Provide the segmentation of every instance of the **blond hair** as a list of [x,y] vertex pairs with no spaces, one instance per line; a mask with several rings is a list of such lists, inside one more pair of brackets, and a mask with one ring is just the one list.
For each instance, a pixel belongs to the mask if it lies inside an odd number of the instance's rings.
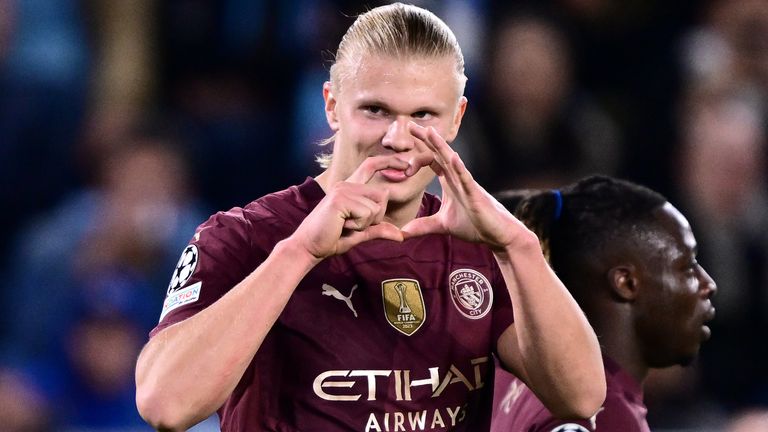
[[[392,57],[397,59],[420,58],[453,58],[455,62],[455,70],[459,78],[461,95],[466,79],[464,72],[464,58],[455,36],[448,26],[439,18],[430,11],[400,2],[375,8],[359,16],[344,35],[337,50],[334,63],[330,69],[330,84],[335,93],[340,92],[344,80],[350,76],[364,55],[375,55]],[[322,152],[316,159],[322,168],[328,168],[332,154]],[[320,142],[321,146],[335,141],[335,135]]]

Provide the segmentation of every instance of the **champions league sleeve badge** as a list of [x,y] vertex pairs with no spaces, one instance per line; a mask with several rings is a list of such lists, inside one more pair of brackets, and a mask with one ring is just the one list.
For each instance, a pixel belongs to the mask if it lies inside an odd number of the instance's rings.
[[195,271],[199,256],[197,245],[188,245],[183,252],[174,271],[166,293],[171,294],[177,291],[183,287]]
[[188,245],[183,252],[173,273],[167,292],[160,317],[160,322],[170,312],[182,306],[195,302],[199,299],[202,282],[198,282],[186,287],[184,286],[189,280],[195,270],[199,259],[198,248],[194,245]]

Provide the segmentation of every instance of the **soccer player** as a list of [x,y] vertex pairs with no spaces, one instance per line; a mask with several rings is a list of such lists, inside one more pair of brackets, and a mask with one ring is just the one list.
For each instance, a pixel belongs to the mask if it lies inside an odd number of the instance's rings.
[[[326,120],[334,133],[332,153],[323,160],[327,168],[316,177],[233,210],[216,214],[198,228],[174,272],[158,323],[137,362],[137,408],[155,429],[182,430],[218,411],[224,431],[481,431],[490,425],[492,352],[541,395],[551,409],[566,416],[589,417],[601,406],[606,388],[597,338],[575,301],[548,266],[535,235],[475,182],[457,154],[447,145],[456,137],[465,108],[463,58],[453,33],[435,15],[418,7],[395,4],[376,8],[358,17],[342,39],[324,91]],[[437,172],[443,189],[442,202],[424,191]]]
[[[602,176],[592,176],[559,190],[531,192],[508,191],[499,194],[499,200],[537,234],[552,268],[565,284],[584,311],[600,339],[607,382],[607,396],[604,404],[591,419],[580,421],[560,420],[537,397],[537,392],[509,373],[497,367],[492,430],[500,432],[579,432],[598,431],[647,432],[646,409],[643,400],[642,383],[650,369],[689,364],[696,356],[702,343],[711,335],[706,323],[714,317],[715,311],[710,300],[716,291],[716,284],[696,260],[697,244],[688,221],[665,197],[647,188],[630,182]],[[571,353],[562,352],[566,359]]]

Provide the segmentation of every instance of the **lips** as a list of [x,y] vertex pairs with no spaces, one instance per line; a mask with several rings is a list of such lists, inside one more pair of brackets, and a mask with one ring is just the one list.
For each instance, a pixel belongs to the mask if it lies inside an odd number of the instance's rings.
[[703,335],[702,338],[704,341],[708,340],[711,336],[711,330],[708,325],[706,325],[707,322],[712,321],[715,317],[716,312],[714,307],[710,306],[704,314],[702,318],[702,331]]
[[408,177],[403,170],[390,169],[380,170],[379,172],[382,177],[391,182],[401,182],[405,181]]
[[703,320],[704,323],[711,321],[715,318],[716,312],[715,308],[711,305],[708,310],[704,313]]

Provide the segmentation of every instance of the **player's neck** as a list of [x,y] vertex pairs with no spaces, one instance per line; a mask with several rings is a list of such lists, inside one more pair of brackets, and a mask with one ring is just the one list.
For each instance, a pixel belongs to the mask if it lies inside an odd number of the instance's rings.
[[384,219],[387,222],[401,228],[410,221],[416,218],[421,207],[422,199],[416,199],[403,203],[399,203],[390,201],[387,206],[387,210]]
[[326,169],[321,173],[314,178],[315,180],[320,186],[327,195],[331,187],[336,181],[333,180],[332,175],[328,169]]
[[623,311],[610,308],[601,308],[598,314],[592,313],[593,325],[599,338],[602,351],[609,357],[615,361],[631,376],[642,385],[648,373],[648,368],[636,337],[634,331],[630,316]]
[[641,386],[644,381],[648,373],[649,369],[647,365],[643,360],[643,356],[632,337],[627,337],[627,333],[611,330],[600,333],[601,346],[604,353],[620,365],[622,369],[636,380]]

